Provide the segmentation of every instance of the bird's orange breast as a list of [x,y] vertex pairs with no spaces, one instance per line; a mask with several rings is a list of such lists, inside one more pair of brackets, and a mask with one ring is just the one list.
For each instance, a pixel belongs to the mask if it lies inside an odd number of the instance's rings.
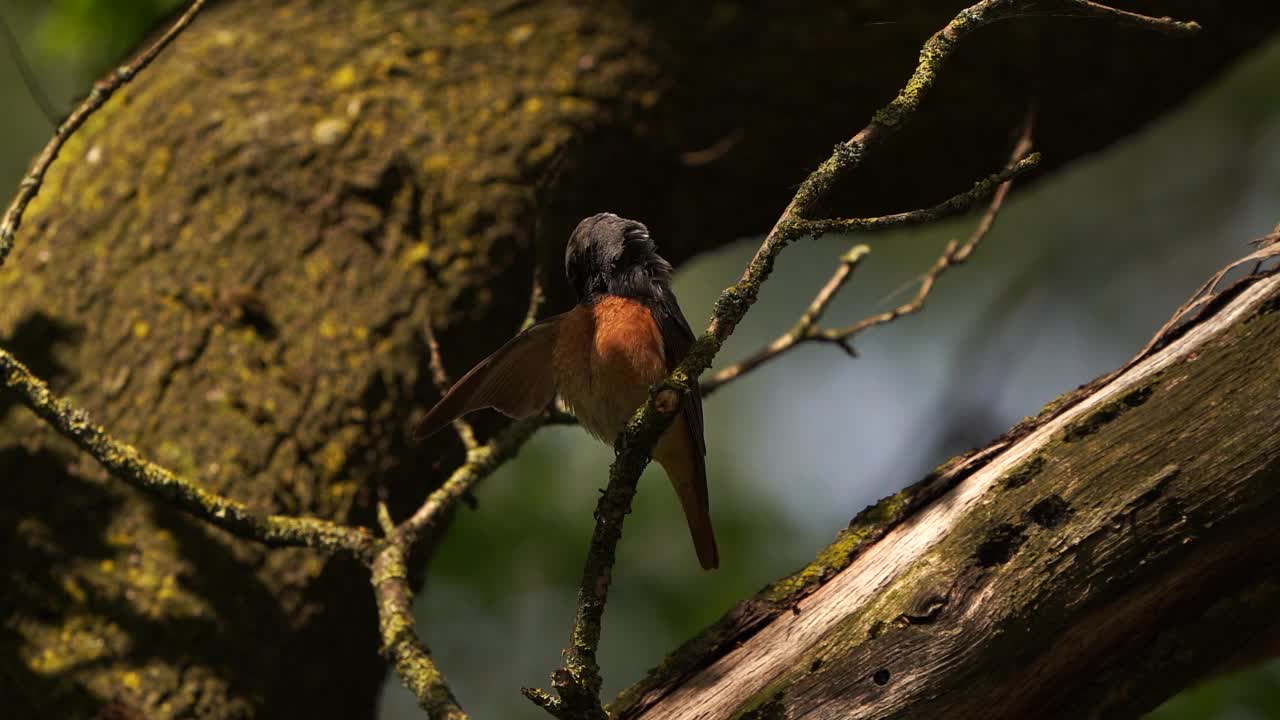
[[559,325],[554,354],[554,364],[561,397],[591,434],[608,443],[613,442],[633,413],[647,398],[649,387],[663,379],[667,373],[662,337],[650,311],[640,302],[615,296],[608,296],[590,305],[580,305],[565,315]]

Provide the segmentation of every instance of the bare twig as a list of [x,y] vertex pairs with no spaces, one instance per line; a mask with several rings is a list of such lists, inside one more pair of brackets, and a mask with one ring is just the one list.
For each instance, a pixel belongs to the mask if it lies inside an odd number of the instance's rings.
[[713,164],[721,159],[733,150],[741,141],[745,134],[742,128],[734,128],[710,145],[701,149],[683,152],[679,158],[682,165],[686,167],[701,167]]
[[[429,361],[433,382],[441,396],[449,390],[453,382],[444,366],[439,344],[435,335],[434,329],[429,320],[425,324],[425,333],[429,351]],[[474,430],[470,423],[460,416],[451,423],[456,434],[468,451],[474,450],[478,445]]]
[[44,89],[24,53],[16,35],[5,17],[0,12],[0,35],[8,48],[15,67],[31,98],[51,125],[56,127],[59,122],[59,114]]
[[[940,67],[949,59],[958,42],[980,27],[1016,15],[1030,0],[984,0],[964,10],[925,43],[914,73],[896,98],[874,115],[870,123],[849,141],[837,145],[832,155],[806,178],[745,269],[739,281],[721,293],[706,331],[694,344],[682,362],[661,385],[682,397],[687,394],[758,296],[759,289],[771,273],[775,259],[790,242],[811,234],[810,215],[837,180],[860,165],[865,153],[901,127],[918,109],[923,96],[934,86]],[[607,717],[598,700],[601,681],[596,655],[607,590],[625,515],[629,512],[639,476],[648,463],[656,441],[673,420],[678,405],[659,410],[651,397],[634,415],[615,443],[616,458],[611,468],[609,484],[596,509],[596,525],[580,585],[575,620],[563,667],[551,675],[558,699],[545,691],[525,689],[525,695],[554,716],[567,720],[598,720]],[[1149,19],[1163,29],[1179,29],[1185,24]],[[1071,4],[1097,14],[1110,14],[1077,0]],[[1125,22],[1137,22],[1134,18],[1124,17]]]
[[0,266],[4,263],[13,246],[13,241],[28,205],[38,192],[48,169],[72,134],[117,91],[144,69],[189,25],[207,0],[193,0],[186,10],[160,38],[131,62],[118,68],[106,78],[97,82],[88,96],[57,129],[53,137],[41,152],[28,174],[20,182],[18,192],[0,221]]
[[529,303],[525,318],[520,328],[521,332],[533,326],[538,320],[539,314],[545,301],[545,294],[543,288],[539,270],[535,267],[533,274]]
[[924,275],[916,294],[911,301],[886,312],[870,316],[850,326],[839,329],[823,329],[818,324],[828,306],[870,249],[865,245],[856,246],[843,256],[834,274],[817,294],[809,307],[793,327],[770,343],[746,358],[717,372],[701,384],[701,391],[704,396],[801,344],[808,342],[825,342],[835,344],[853,358],[857,356],[852,341],[855,336],[875,326],[888,323],[921,310],[938,277],[950,267],[964,263],[992,228],[1012,184],[1013,178],[1012,170],[1031,160],[1031,124],[1027,121],[1007,164],[1005,173],[993,177],[1008,177],[996,187],[989,204],[978,225],[966,242],[949,241],[942,253]]
[[1178,21],[1166,16],[1160,18],[1122,10],[1089,0],[1067,0],[1069,5],[1080,10],[1080,15],[1105,19],[1145,29],[1172,35],[1190,34],[1200,30],[1201,26],[1196,21]]
[[[705,396],[804,342],[812,339],[811,334],[832,300],[870,251],[870,247],[864,244],[858,244],[842,255],[837,269],[816,296],[799,320],[793,327],[759,350],[746,358],[721,370],[700,384],[701,393]],[[857,355],[851,343],[839,343],[840,347],[853,357]]]
[[[871,316],[844,328],[822,330],[813,337],[818,340],[848,345],[857,334],[876,326],[892,322],[901,317],[919,312],[938,278],[949,268],[966,262],[976,247],[985,237],[993,225],[1012,181],[1006,181],[995,194],[988,209],[977,227],[966,242],[962,244],[956,240],[950,240],[938,258],[925,274],[915,296],[910,301],[891,310]],[[1024,144],[1029,148],[1029,140]]]
[[1154,349],[1167,343],[1170,337],[1187,319],[1195,310],[1200,309],[1212,302],[1218,295],[1218,287],[1224,277],[1240,266],[1251,263],[1255,264],[1255,273],[1261,263],[1280,255],[1280,232],[1265,235],[1249,242],[1259,249],[1229,264],[1216,273],[1207,281],[1186,301],[1182,304],[1146,345],[1127,363],[1118,372],[1123,372],[1145,357]]

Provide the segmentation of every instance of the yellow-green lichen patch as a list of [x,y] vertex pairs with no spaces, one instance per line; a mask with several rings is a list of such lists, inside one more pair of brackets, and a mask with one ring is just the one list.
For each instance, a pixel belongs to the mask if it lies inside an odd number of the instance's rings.
[[358,77],[356,69],[351,64],[346,64],[337,69],[331,76],[328,83],[329,89],[337,91],[343,91],[351,88],[356,84]]
[[122,635],[119,628],[113,625],[102,626],[96,617],[85,614],[74,614],[67,617],[60,626],[27,627],[23,633],[25,641],[19,652],[27,666],[35,673],[47,676],[57,675],[100,659],[106,654],[110,646],[119,644]]
[[850,526],[839,533],[835,541],[822,550],[814,561],[801,570],[771,585],[761,594],[762,598],[777,603],[790,602],[831,575],[847,566],[859,549],[900,520],[914,496],[911,487],[885,498],[873,505],[866,508],[851,521]]
[[316,122],[312,127],[311,138],[316,144],[324,146],[336,144],[345,137],[350,127],[348,122],[345,118],[335,117],[326,117]]

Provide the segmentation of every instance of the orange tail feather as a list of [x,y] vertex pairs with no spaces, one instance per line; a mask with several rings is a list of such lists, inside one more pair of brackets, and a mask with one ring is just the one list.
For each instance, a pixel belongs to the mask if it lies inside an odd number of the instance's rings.
[[700,564],[706,570],[718,568],[719,563],[718,549],[710,517],[705,474],[705,462],[700,453],[695,451],[684,418],[679,418],[660,440],[654,454],[655,460],[662,465],[681,503]]

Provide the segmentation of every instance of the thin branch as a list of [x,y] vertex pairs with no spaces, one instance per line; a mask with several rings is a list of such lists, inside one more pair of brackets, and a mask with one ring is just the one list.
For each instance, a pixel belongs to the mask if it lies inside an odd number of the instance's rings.
[[[404,684],[417,698],[421,707],[433,718],[462,720],[467,717],[456,701],[443,675],[430,658],[430,653],[417,633],[407,569],[408,560],[424,539],[438,537],[438,532],[459,502],[471,496],[474,487],[513,457],[537,430],[555,419],[551,413],[512,423],[481,445],[477,442],[469,424],[455,420],[455,427],[468,449],[467,458],[440,487],[431,492],[416,512],[396,527],[385,504],[378,503],[378,519],[387,541],[373,562],[372,578],[384,651]],[[451,382],[443,366],[439,347],[432,329],[428,324],[427,332],[433,378],[441,393],[447,392]],[[528,326],[536,316],[542,302],[541,288],[536,274],[524,325]]]
[[[943,251],[924,275],[916,294],[912,300],[889,311],[873,315],[844,328],[823,330],[812,334],[813,339],[847,345],[857,335],[875,326],[890,323],[901,317],[919,312],[937,280],[947,269],[965,263],[992,228],[1013,181],[1006,181],[999,188],[975,230],[963,245],[954,239],[948,242]],[[1015,161],[1018,156],[1027,152],[1030,147],[1029,135],[1024,135],[1014,152]]]
[[[842,256],[835,272],[815,297],[796,325],[761,349],[744,359],[720,371],[701,383],[700,390],[704,397],[731,381],[742,376],[809,339],[809,334],[823,315],[832,300],[870,251],[870,246],[860,244],[852,248]],[[842,344],[842,349],[851,354],[856,354],[851,344]]]
[[90,116],[99,109],[119,90],[150,64],[193,20],[202,7],[206,4],[206,0],[193,0],[186,10],[159,39],[130,63],[119,67],[105,79],[95,83],[89,95],[57,129],[53,137],[38,156],[32,168],[19,184],[18,192],[0,221],[0,266],[3,265],[13,246],[13,241],[29,204],[39,191],[47,171],[70,136],[79,129]]
[[1068,0],[1069,4],[1081,9],[1081,15],[1106,19],[1140,28],[1173,35],[1184,35],[1197,32],[1202,28],[1196,21],[1177,21],[1168,16],[1156,17],[1122,10],[1088,0]]
[[933,207],[877,217],[812,220],[797,219],[792,222],[789,230],[799,235],[819,237],[825,234],[846,234],[860,231],[879,230],[902,226],[931,223],[968,210],[981,201],[993,195],[999,188],[1037,166],[1041,156],[1037,153],[1023,158],[998,172],[979,181],[968,191],[958,194]]
[[5,350],[0,349],[0,378],[5,386],[16,392],[22,402],[60,434],[72,441],[113,475],[136,487],[164,498],[180,509],[237,535],[274,545],[303,546],[334,552],[346,551],[367,562],[371,560],[376,543],[374,538],[365,528],[343,525],[322,519],[260,514],[240,502],[201,488],[198,484],[144,458],[137,449],[110,436],[100,427],[91,423],[86,412],[53,393],[45,382],[36,377],[20,362]]
[[[662,388],[675,391],[683,399],[758,297],[759,289],[771,273],[775,259],[789,243],[806,235],[802,225],[835,183],[860,164],[865,154],[902,126],[917,110],[959,41],[981,27],[1015,15],[1028,0],[984,0],[964,10],[924,44],[914,73],[896,98],[874,115],[870,123],[849,141],[837,145],[831,156],[806,178],[745,269],[739,281],[721,293],[706,331],[694,344],[682,362],[662,384]],[[525,690],[526,696],[561,720],[599,720],[607,717],[598,700],[601,681],[596,655],[608,585],[625,515],[629,513],[639,475],[647,464],[659,436],[672,422],[680,403],[659,410],[651,397],[634,415],[615,443],[616,460],[611,468],[609,484],[596,509],[596,525],[581,582],[570,646],[565,653],[565,665],[551,675],[558,698],[539,690]],[[1085,9],[1093,4],[1074,3]]]
[[24,53],[17,37],[7,19],[0,12],[0,35],[8,48],[15,67],[31,98],[51,125],[55,127],[59,124],[59,113],[50,100]]
[[529,302],[525,318],[520,328],[521,333],[531,327],[537,322],[542,306],[545,302],[545,293],[543,289],[540,273],[538,269],[539,265],[534,268]]
[[416,512],[398,526],[393,525],[385,505],[379,503],[378,516],[386,537],[373,562],[371,578],[374,590],[384,651],[404,684],[418,699],[420,705],[433,718],[460,720],[467,717],[455,700],[443,675],[431,660],[429,652],[416,631],[416,621],[412,611],[412,591],[408,582],[407,561],[421,539],[438,530],[444,519],[473,488],[516,454],[523,445],[546,421],[546,417],[536,417],[511,424],[483,445],[470,450],[466,461],[454,471],[448,480],[431,493]]
[[538,416],[511,423],[487,442],[470,450],[464,463],[458,467],[444,483],[430,494],[416,512],[397,527],[390,540],[407,548],[412,547],[418,539],[438,527],[443,516],[461,499],[473,490],[476,484],[489,476],[508,460],[515,456],[527,440],[541,427],[547,423],[547,416]]
[[[440,347],[429,319],[425,324],[425,333],[429,351],[429,361],[433,382],[442,397],[450,388],[453,382],[444,366]],[[468,451],[474,450],[479,444],[473,428],[469,422],[460,417],[451,422],[455,433]]]
[[412,607],[412,593],[409,588],[405,546],[391,541],[383,547],[374,560],[371,575],[378,612],[380,636],[384,653],[396,669],[406,687],[417,697],[419,704],[432,720],[466,720],[467,716],[458,704],[442,674],[431,659],[429,652],[417,635]]
[[[701,392],[705,396],[804,342],[826,342],[835,344],[852,357],[857,357],[852,341],[857,334],[877,325],[889,323],[903,316],[913,314],[920,310],[939,276],[950,267],[964,263],[990,231],[1010,189],[1014,175],[1011,171],[1038,156],[1031,154],[1031,125],[1029,116],[1004,171],[994,177],[1007,177],[994,190],[989,205],[976,228],[965,243],[961,244],[954,240],[949,242],[942,253],[924,275],[917,293],[911,301],[887,312],[874,315],[840,330],[821,329],[818,323],[830,303],[869,250],[864,244],[856,246],[843,256],[834,274],[817,294],[809,307],[793,327],[763,348],[744,359],[719,371],[701,384]],[[905,217],[914,213],[904,213],[895,217]]]

